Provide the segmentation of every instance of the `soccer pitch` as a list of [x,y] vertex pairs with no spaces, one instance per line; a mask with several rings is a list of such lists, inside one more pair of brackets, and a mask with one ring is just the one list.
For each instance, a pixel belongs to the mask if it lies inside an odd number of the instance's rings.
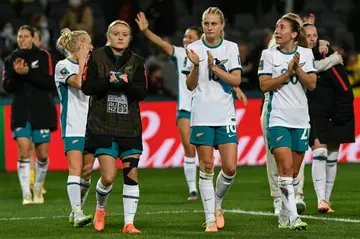
[[[120,170],[107,204],[108,215],[106,219],[105,230],[100,233],[95,231],[93,227],[75,228],[68,223],[68,217],[70,209],[66,188],[67,172],[50,172],[47,177],[45,185],[48,192],[45,196],[45,204],[37,205],[23,206],[17,174],[0,173],[0,238],[14,238],[18,239],[27,238],[79,238],[84,239],[97,238],[225,238],[327,238],[360,238],[360,193],[359,180],[360,164],[339,164],[337,179],[335,183],[332,200],[332,207],[336,212],[332,214],[318,214],[316,210],[317,202],[311,179],[311,165],[306,165],[305,172],[305,200],[308,208],[302,218],[309,224],[308,231],[295,231],[277,228],[277,219],[273,214],[272,200],[270,196],[265,167],[238,167],[236,179],[223,203],[225,211],[225,228],[214,234],[205,233],[203,227],[204,217],[201,200],[193,201],[187,201],[188,192],[182,168],[154,169],[139,169],[140,195],[138,211],[135,220],[135,226],[142,231],[141,235],[125,235],[121,233],[123,225],[122,190],[122,174]],[[94,214],[96,202],[95,191],[96,182],[100,175],[98,171],[94,171],[92,178],[92,184],[90,193],[84,208],[84,212]]]

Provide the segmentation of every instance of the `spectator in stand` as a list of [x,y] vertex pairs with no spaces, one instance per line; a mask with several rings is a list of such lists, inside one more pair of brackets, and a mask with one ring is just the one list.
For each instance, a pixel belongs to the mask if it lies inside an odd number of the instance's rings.
[[67,28],[68,28],[73,31],[74,30],[85,30],[92,38],[93,36],[93,20],[92,9],[83,1],[85,0],[70,0],[68,1],[69,7],[63,17],[61,18],[60,23],[60,29]]
[[48,50],[50,49],[51,39],[51,33],[48,24],[47,18],[45,14],[43,13],[38,13],[40,14],[35,14],[32,18],[31,25],[37,29],[39,30],[37,31],[35,31],[35,36],[38,37],[37,34],[40,33],[41,45],[42,46],[37,46],[42,49]]

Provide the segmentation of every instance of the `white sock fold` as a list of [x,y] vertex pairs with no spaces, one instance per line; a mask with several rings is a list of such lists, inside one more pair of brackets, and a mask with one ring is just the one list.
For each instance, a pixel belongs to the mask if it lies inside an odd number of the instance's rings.
[[49,160],[49,159],[44,160],[46,161],[39,161],[37,158],[36,163],[36,173],[35,180],[34,189],[39,189],[41,188],[46,176],[48,170]]
[[221,209],[221,205],[224,198],[226,194],[229,190],[232,185],[233,182],[236,174],[229,176],[227,175],[221,170],[218,175],[216,184],[215,199],[215,209]]
[[300,174],[298,174],[296,178],[293,178],[293,182],[294,192],[296,194],[298,190],[300,181]]
[[92,179],[86,180],[82,178],[80,180],[81,196],[81,206],[83,206],[88,196],[90,190],[91,180]]
[[290,218],[290,222],[292,222],[299,216],[297,212],[295,197],[293,182],[293,178],[291,177],[281,177],[280,175],[279,180],[279,187],[281,192],[281,196],[282,202],[287,210]]
[[97,183],[96,189],[97,207],[97,208],[101,210],[105,210],[108,197],[112,190],[112,185],[111,185],[107,187],[103,185],[100,178]]
[[331,197],[332,191],[334,185],[335,179],[336,181],[337,168],[338,152],[334,151],[328,151],[328,157],[326,163],[326,182],[325,197],[326,201],[328,201],[329,202]]
[[125,225],[131,223],[129,224],[134,224],[134,219],[137,209],[139,198],[139,185],[128,185],[124,184],[123,187],[123,201],[124,215],[124,219]]
[[328,152],[326,148],[318,148],[314,150],[313,151],[312,174],[312,178],[315,190],[317,195],[318,203],[323,200],[325,200],[326,179],[326,163],[328,155]]
[[184,172],[187,183],[188,184],[189,192],[197,192],[196,183],[196,174],[197,168],[196,161],[196,157],[186,157],[185,155],[184,162]]
[[214,189],[213,180],[214,173],[210,174],[207,174],[201,171],[200,170],[199,187],[201,196],[205,214],[205,219],[207,224],[213,222],[215,222],[215,193]]
[[23,198],[26,195],[31,195],[30,186],[30,159],[18,159],[17,166],[18,175],[22,191]]
[[70,176],[69,174],[67,182],[67,190],[70,202],[73,211],[76,207],[82,206],[81,205],[80,179],[80,176]]

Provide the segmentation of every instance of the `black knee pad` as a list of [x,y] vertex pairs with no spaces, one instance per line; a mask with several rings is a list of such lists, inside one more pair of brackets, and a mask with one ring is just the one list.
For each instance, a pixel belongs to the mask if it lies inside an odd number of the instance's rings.
[[134,168],[136,168],[138,167],[139,159],[137,158],[126,158],[121,161],[124,163],[129,162],[131,166],[123,168],[123,170],[124,184],[129,185],[138,185],[138,183],[130,178],[128,176],[129,172]]

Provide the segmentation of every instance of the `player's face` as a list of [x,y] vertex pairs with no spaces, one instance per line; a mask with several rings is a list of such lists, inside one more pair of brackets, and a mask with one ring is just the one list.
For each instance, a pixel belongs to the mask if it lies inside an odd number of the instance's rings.
[[221,21],[220,16],[219,16],[215,14],[206,14],[202,22],[202,25],[204,33],[207,38],[220,38],[221,36],[221,30],[223,30],[224,26],[223,22],[222,24]]
[[276,44],[280,45],[290,43],[288,42],[295,41],[297,34],[297,32],[292,32],[292,28],[291,24],[288,20],[284,19],[280,19],[277,23],[276,25],[275,32],[274,32]]
[[131,39],[131,35],[130,30],[126,25],[122,24],[118,24],[114,26],[113,26],[110,31],[107,37],[111,47],[113,48],[122,50],[127,48],[129,45]]
[[24,49],[31,49],[32,47],[33,41],[33,37],[31,36],[31,32],[25,29],[18,31],[17,40],[19,48]]
[[186,48],[187,46],[188,45],[196,41],[197,40],[199,40],[199,38],[195,30],[187,29],[184,35],[183,42],[184,47]]
[[313,26],[307,26],[304,28],[306,33],[306,37],[308,45],[309,48],[313,48],[316,47],[317,42],[318,38],[317,29]]

